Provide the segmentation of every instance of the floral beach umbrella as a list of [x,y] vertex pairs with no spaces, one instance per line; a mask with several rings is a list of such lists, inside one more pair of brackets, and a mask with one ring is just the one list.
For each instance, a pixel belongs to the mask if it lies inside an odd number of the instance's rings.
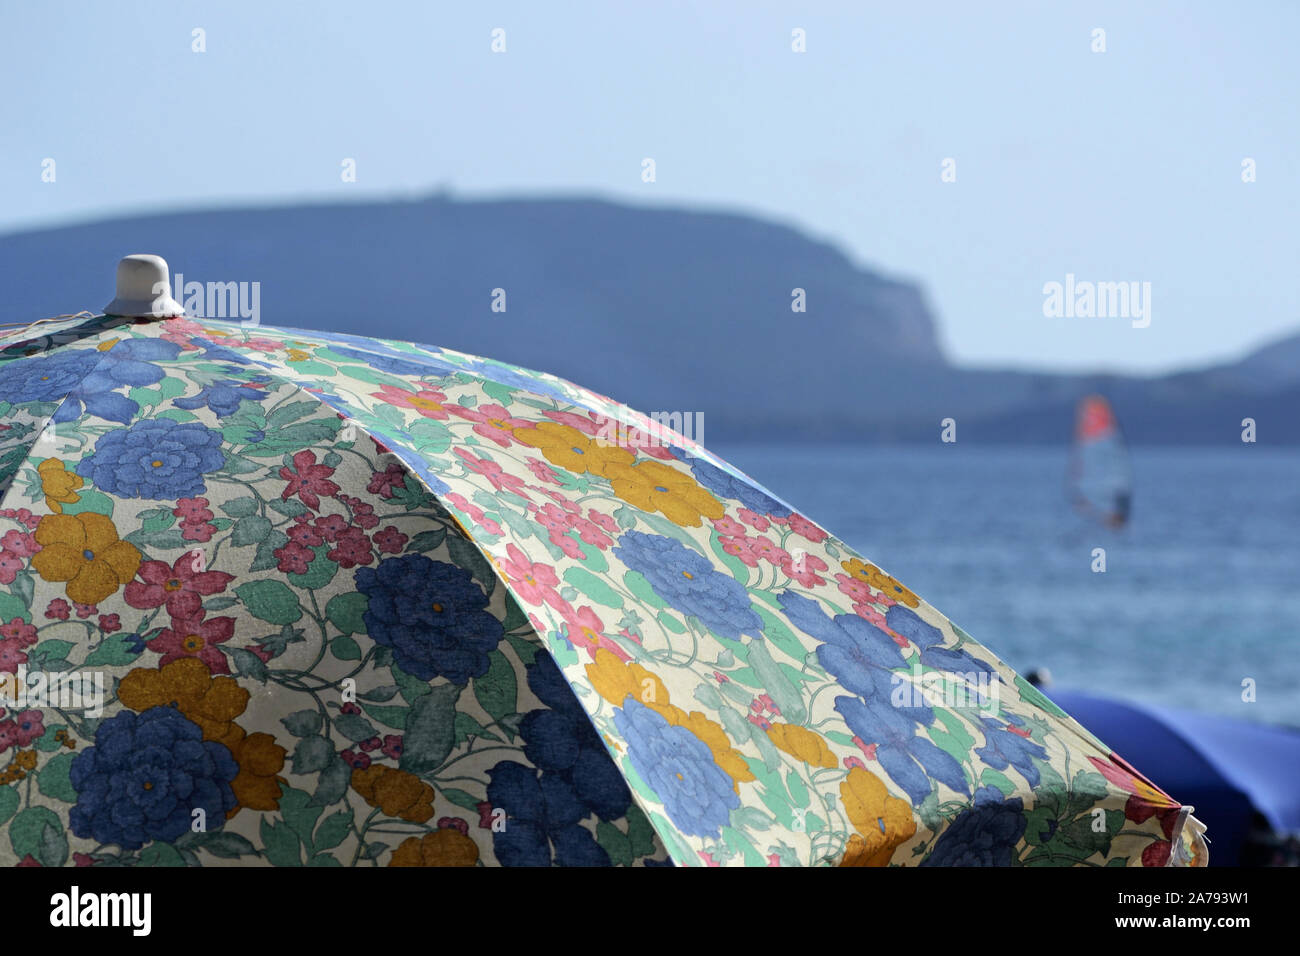
[[754,481],[686,438],[609,399],[554,377],[429,346],[175,317],[80,316],[12,331],[0,341],[0,859],[19,865],[1003,865],[1160,865],[1205,863],[1202,827],[1188,812],[917,595]]

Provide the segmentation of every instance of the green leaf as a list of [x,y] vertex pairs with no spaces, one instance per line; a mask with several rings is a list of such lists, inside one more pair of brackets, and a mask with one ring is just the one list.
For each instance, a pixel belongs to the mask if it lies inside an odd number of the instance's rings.
[[250,495],[223,502],[218,505],[219,509],[227,515],[234,518],[240,518],[257,514],[259,510],[257,499]]
[[128,643],[129,635],[121,632],[107,636],[86,658],[85,665],[89,667],[98,666],[109,667],[126,665],[136,660],[142,652],[133,650]]
[[400,768],[418,774],[436,770],[444,762],[454,746],[454,723],[456,703],[462,689],[452,683],[431,687],[430,692],[413,702],[404,733],[403,752],[399,762]]
[[408,544],[406,550],[423,553],[434,550],[441,546],[446,536],[446,528],[438,528],[421,532],[415,535]]
[[517,712],[517,681],[515,671],[506,657],[500,650],[494,650],[488,654],[490,665],[486,674],[473,680],[473,688],[475,697],[486,712],[495,720],[500,721],[504,716]]
[[15,816],[8,829],[11,846],[16,857],[21,861],[24,857],[31,855],[39,861],[45,863],[40,854],[44,832],[47,827],[53,828],[61,832],[62,826],[59,816],[47,807],[35,806],[23,810]]
[[243,648],[227,648],[226,650],[235,665],[237,673],[257,680],[262,683],[266,683],[269,677],[266,663],[258,656]]
[[186,866],[185,861],[180,852],[168,843],[154,842],[145,847],[140,854],[138,865],[149,867],[177,867]]
[[306,513],[308,509],[301,501],[296,498],[283,499],[279,498],[273,498],[268,501],[268,507],[282,515],[293,518]]
[[320,824],[313,839],[312,847],[317,852],[334,848],[340,844],[347,834],[352,824],[353,816],[353,811],[349,808],[334,813],[326,817]]
[[754,639],[747,645],[749,653],[748,658],[749,664],[755,671],[763,687],[776,704],[786,722],[794,724],[804,724],[807,714],[802,696],[789,680],[783,670],[775,664],[767,648],[766,640]]
[[341,800],[347,792],[351,777],[351,767],[340,757],[335,757],[320,774],[316,791],[311,798],[310,805],[321,807],[328,806]]
[[564,580],[575,587],[581,592],[598,603],[607,607],[622,608],[624,603],[622,597],[605,582],[588,571],[584,568],[575,566],[568,569],[564,575]]
[[301,738],[318,734],[322,724],[322,717],[319,711],[314,709],[304,709],[293,713],[281,719],[281,722],[293,736]]
[[597,824],[596,833],[596,841],[609,857],[611,864],[615,866],[630,866],[634,859],[629,838],[626,834],[616,828],[612,823],[602,821]]
[[390,706],[362,703],[362,707],[368,715],[388,727],[401,731],[405,730],[410,708],[405,706]]
[[67,837],[61,824],[50,824],[46,823],[42,831],[36,858],[45,867],[62,867],[68,858],[69,848]]
[[277,428],[302,418],[321,408],[321,402],[314,400],[305,400],[280,405],[273,409],[267,416],[266,423],[267,429]]
[[0,620],[7,623],[16,617],[23,619],[25,623],[30,623],[31,617],[28,607],[22,600],[13,594],[0,592]]
[[263,580],[245,583],[234,590],[249,612],[260,619],[276,625],[290,624],[300,619],[303,613],[296,595],[286,584],[277,580]]
[[248,515],[237,520],[232,528],[230,541],[236,546],[248,546],[257,544],[266,538],[272,530],[272,525],[270,521],[260,515]]
[[216,857],[227,859],[232,859],[244,855],[253,855],[257,853],[256,849],[248,839],[234,832],[214,831],[204,835],[198,840],[196,845],[206,850]]
[[69,775],[71,765],[76,756],[70,752],[52,757],[39,772],[37,776],[38,788],[43,795],[68,803],[75,803],[78,797],[71,783]]
[[362,716],[357,714],[341,714],[333,720],[333,725],[336,730],[354,743],[370,739],[379,735],[374,726]]
[[260,831],[266,859],[274,866],[302,866],[298,836],[290,826],[283,822],[273,822],[264,816],[261,820]]
[[3,785],[0,789],[0,825],[4,824],[16,811],[20,801],[16,787]]
[[347,635],[339,635],[330,642],[331,653],[339,660],[360,660],[362,655],[359,645],[353,638]]
[[485,586],[486,591],[490,595],[495,585],[496,575],[492,567],[476,545],[459,536],[452,536],[447,538],[446,542],[451,562],[457,566],[469,570],[472,576]]
[[319,735],[310,735],[299,741],[292,758],[292,772],[296,775],[308,774],[325,769],[336,756],[330,741]]
[[329,600],[325,608],[326,618],[345,634],[364,634],[367,630],[363,618],[368,605],[368,596],[356,591],[336,595]]
[[476,811],[479,802],[479,798],[463,790],[452,788],[445,788],[439,790],[440,795],[455,805],[471,811]]

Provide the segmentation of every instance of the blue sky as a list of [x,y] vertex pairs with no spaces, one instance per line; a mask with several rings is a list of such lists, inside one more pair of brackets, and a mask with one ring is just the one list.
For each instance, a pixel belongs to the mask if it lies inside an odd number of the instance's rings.
[[[418,195],[441,185],[461,196],[592,194],[634,203],[733,209],[788,223],[841,246],[855,261],[924,283],[952,357],[967,364],[1158,371],[1221,359],[1300,327],[1296,296],[1299,129],[1297,122],[1299,5],[996,3],[991,10],[964,3],[578,3],[544,4],[133,2],[8,4],[0,21],[0,232],[164,208]],[[1152,325],[1136,330],[1124,319],[1046,318],[1042,287],[1068,273],[1083,281],[1150,281]],[[342,159],[357,160],[357,182],[341,182]],[[956,159],[957,182],[940,182],[941,162]],[[505,29],[506,53],[491,53],[491,30]],[[807,53],[790,50],[794,28],[806,30]],[[644,157],[656,161],[657,182],[641,182]],[[191,52],[193,29],[206,30],[206,53]],[[1257,182],[1240,180],[1245,157],[1257,163]],[[56,182],[40,181],[46,158],[56,161]],[[1097,27],[1105,29],[1106,53],[1090,50]]]

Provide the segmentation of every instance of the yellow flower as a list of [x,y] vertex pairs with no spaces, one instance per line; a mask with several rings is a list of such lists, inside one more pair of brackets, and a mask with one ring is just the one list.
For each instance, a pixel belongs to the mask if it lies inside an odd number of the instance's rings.
[[301,349],[292,347],[285,349],[289,362],[299,362],[308,360],[312,357],[310,353]]
[[910,804],[906,801],[889,795],[886,787],[875,775],[860,767],[853,767],[839,787],[846,813],[859,833],[851,836],[840,866],[886,867],[895,849],[910,839],[916,833],[916,825]]
[[182,657],[158,669],[135,668],[123,678],[119,687],[119,699],[126,706],[138,712],[157,706],[173,706],[201,728],[205,740],[228,744],[242,737],[242,731],[232,731],[234,719],[244,712],[251,694],[234,679],[224,676],[213,677],[204,661],[194,657]]
[[672,704],[668,690],[658,677],[635,662],[625,663],[609,650],[598,647],[592,664],[586,665],[586,672],[592,685],[603,698],[621,708],[629,696],[658,713],[671,725],[684,727],[708,746],[717,764],[732,777],[737,793],[739,782],[755,780],[742,755],[732,747],[731,741],[722,726],[697,711],[688,713]]
[[43,461],[37,468],[47,508],[57,514],[62,514],[62,505],[79,502],[80,497],[75,491],[83,486],[85,480],[80,476],[66,470],[65,463],[58,459],[50,458]]
[[231,818],[243,808],[260,811],[278,810],[283,780],[277,775],[283,769],[287,750],[276,743],[271,735],[259,732],[244,736],[243,728],[233,725],[241,739],[226,743],[239,769],[237,776],[231,782],[231,788],[238,802],[237,806],[227,812],[227,818]]
[[573,473],[588,473],[603,476],[610,467],[632,463],[636,456],[625,449],[585,434],[577,429],[555,422],[546,421],[531,427],[519,427],[513,431],[514,437],[522,443],[538,449],[552,463]]
[[841,562],[842,569],[854,578],[865,582],[878,591],[882,592],[888,597],[911,608],[917,607],[920,599],[896,579],[873,565],[854,558]]
[[434,792],[432,787],[407,771],[375,764],[363,770],[354,770],[351,777],[352,788],[371,806],[380,808],[385,814],[416,823],[426,823],[433,815]]
[[479,859],[479,848],[472,839],[453,828],[445,828],[426,834],[422,837],[411,837],[402,842],[394,852],[388,864],[389,867],[473,867]]
[[613,653],[605,648],[598,648],[595,653],[594,663],[586,665],[586,672],[597,692],[613,705],[622,707],[628,695],[648,706],[654,707],[657,703],[668,704],[670,698],[666,687],[658,677],[635,662],[624,663]]
[[714,519],[722,518],[725,510],[721,502],[697,482],[693,476],[656,460],[645,460],[635,465],[612,465],[604,471],[611,483],[611,488],[618,497],[646,512],[658,511],[679,526],[699,527],[703,517]]
[[42,517],[33,535],[42,548],[32,559],[32,566],[44,581],[67,582],[66,594],[75,602],[92,606],[107,598],[135,576],[141,562],[141,553],[132,545],[119,539],[114,523],[104,515],[89,512],[75,515],[56,514]]
[[766,731],[769,737],[777,748],[810,765],[831,769],[837,767],[838,763],[821,736],[800,726],[789,724],[774,724]]

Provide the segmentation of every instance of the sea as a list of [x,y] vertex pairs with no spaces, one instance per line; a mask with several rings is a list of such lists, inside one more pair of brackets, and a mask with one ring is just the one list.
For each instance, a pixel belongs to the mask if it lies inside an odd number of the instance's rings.
[[[1068,447],[973,447],[959,443],[924,448],[739,444],[714,450],[895,577],[1021,673],[1046,668],[1054,686],[1174,708],[1300,727],[1300,453],[1248,444],[1226,448],[1132,447],[1134,490],[1130,525],[1111,530],[1074,512],[1067,494]],[[1098,569],[1097,549],[1104,549],[1104,572]]]

